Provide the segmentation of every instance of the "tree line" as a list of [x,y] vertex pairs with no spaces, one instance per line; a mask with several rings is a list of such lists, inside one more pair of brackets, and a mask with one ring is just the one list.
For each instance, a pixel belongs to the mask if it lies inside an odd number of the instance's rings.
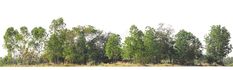
[[[79,64],[88,65],[86,64],[94,65],[102,63],[114,63],[119,61],[123,62],[145,64],[153,64],[166,63],[186,65],[194,65],[204,63],[224,65],[223,60],[232,50],[232,45],[229,43],[230,39],[230,34],[227,29],[223,26],[219,25],[215,25],[211,26],[210,32],[206,35],[205,40],[206,46],[204,47],[196,36],[190,32],[183,29],[173,36],[174,30],[169,27],[165,27],[164,24],[159,24],[157,29],[149,26],[145,27],[145,31],[140,30],[134,25],[131,26],[129,30],[129,34],[122,43],[120,35],[115,33],[107,33],[101,30],[96,29],[95,27],[90,25],[73,27],[72,29],[66,28],[66,24],[62,18],[57,18],[59,19],[54,19],[49,27],[48,33],[45,28],[41,27],[34,27],[30,32],[27,27],[23,26],[18,30],[13,27],[9,27],[6,31],[4,37],[4,44],[3,46],[8,52],[6,56],[0,59],[0,64],[5,65],[15,64],[16,65],[31,65],[48,63],[57,64]],[[206,53],[201,52],[206,48]]]

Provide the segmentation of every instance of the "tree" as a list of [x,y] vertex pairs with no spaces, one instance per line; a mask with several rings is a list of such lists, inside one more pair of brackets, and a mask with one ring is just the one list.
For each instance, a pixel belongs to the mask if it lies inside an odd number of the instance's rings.
[[157,29],[155,29],[149,26],[146,27],[143,39],[144,45],[144,49],[145,47],[146,51],[143,51],[146,53],[144,57],[145,59],[144,61],[147,63],[161,63],[162,60],[166,60],[169,59],[170,61],[171,62],[173,58],[172,58],[174,54],[174,50],[173,43],[174,42],[171,36],[171,35],[173,31],[174,30],[169,27],[164,27],[164,24],[160,23],[162,24],[159,24]]
[[14,55],[15,53],[15,49],[17,46],[17,41],[16,36],[17,36],[19,32],[15,29],[12,27],[11,27],[7,28],[7,29],[4,36],[4,48],[6,48],[8,53],[6,57],[7,61],[9,61],[9,64],[12,64],[14,62],[15,63],[14,59],[12,59],[16,56]]
[[146,55],[145,53],[146,56],[143,56],[147,59],[143,60],[147,63],[158,63],[160,59],[159,60],[160,54],[160,52],[161,48],[156,44],[158,44],[156,40],[156,35],[155,37],[156,33],[155,35],[156,32],[154,28],[147,26],[144,34],[143,40],[146,51],[145,50]]
[[77,39],[76,38],[74,42],[75,44],[75,48],[74,49],[76,53],[75,52],[76,56],[76,63],[82,64],[86,64],[86,59],[85,61],[86,57],[85,55],[87,54],[85,52],[87,51],[86,46],[86,41],[85,36],[83,30],[78,31],[77,29],[76,33],[78,34],[78,37],[76,37]]
[[[19,55],[18,62],[19,63],[28,64],[30,63],[25,63],[29,61],[29,59],[25,58],[29,56],[27,55],[29,50],[27,49],[30,49],[29,45],[29,41],[31,37],[27,27],[26,26],[22,26],[21,28],[20,26],[20,32],[17,37],[18,37],[18,47],[15,49],[18,49],[18,54],[19,52],[18,57]],[[31,59],[33,57],[30,57],[30,61]]]
[[[33,50],[29,50],[31,49],[29,46],[29,42],[31,39],[30,33],[29,33],[27,28],[26,26],[22,26],[21,28],[20,26],[20,32],[18,32],[15,28],[15,31],[13,27],[8,28],[8,29],[4,37],[6,45],[5,43],[5,45],[8,50],[8,56],[5,57],[5,59],[7,62],[12,61],[9,59],[13,59],[15,64],[30,64],[35,62],[32,62],[32,59],[35,58],[35,55],[31,54],[33,53]],[[11,65],[11,62],[10,63]]]
[[65,57],[65,61],[70,62],[68,63],[72,63],[85,64],[86,62],[86,53],[85,55],[86,47],[86,41],[83,30],[83,27],[79,26],[80,27],[74,27],[73,30],[67,30],[66,37],[64,52],[65,53],[63,53]]
[[36,27],[32,29],[31,33],[33,38],[32,39],[32,44],[37,53],[37,55],[41,55],[41,53],[43,50],[45,45],[47,34],[45,29],[41,27]]
[[143,32],[140,30],[134,25],[133,24],[130,28],[130,36],[128,37],[126,37],[125,43],[123,49],[124,50],[124,54],[123,55],[124,59],[129,60],[133,60],[133,62],[138,63],[142,63],[142,64],[146,63],[143,61],[145,60],[144,56],[145,52],[145,48],[143,44]]
[[121,40],[120,35],[114,34],[115,33],[110,33],[109,38],[107,40],[105,47],[105,54],[108,58],[114,62],[115,62],[120,59],[121,55],[120,57],[121,53],[121,49],[120,40]]
[[46,30],[44,28],[40,27],[36,27],[34,28],[33,28],[31,32],[32,36],[32,40],[31,40],[29,45],[31,46],[33,50],[32,49],[33,53],[32,53],[34,56],[37,64],[38,62],[39,64],[39,59],[42,54],[42,53],[44,50],[45,45],[47,36]]
[[202,51],[201,52],[201,47],[202,47],[200,42],[198,38],[197,38],[190,32],[184,31],[186,30],[182,30],[178,32],[175,36],[175,48],[177,52],[176,53],[178,54],[176,58],[176,60],[177,60],[179,64],[183,64],[188,65],[192,64],[192,65],[194,64],[194,60],[199,58],[199,54],[200,55]]
[[132,25],[129,30],[129,36],[125,37],[124,43],[121,45],[121,39],[120,35],[113,33],[107,33],[101,30],[96,29],[95,27],[90,25],[74,27],[70,29],[65,27],[66,25],[62,18],[54,19],[51,23],[49,32],[47,33],[45,28],[39,27],[35,27],[29,32],[28,28],[25,26],[20,27],[18,30],[10,26],[6,31],[4,35],[4,43],[3,47],[7,50],[8,54],[4,57],[0,59],[0,65],[11,64],[21,65],[22,64],[28,64],[51,63],[60,64],[58,63],[77,64],[85,64],[90,65],[102,63],[110,63],[119,61],[123,61],[142,64],[159,63],[173,63],[185,65],[193,65],[196,63],[202,63],[203,57],[211,64],[215,63],[221,65],[227,64],[231,64],[233,58],[225,58],[231,51],[233,45],[229,44],[230,40],[230,34],[226,28],[219,25],[215,25],[211,26],[210,32],[205,38],[207,54],[205,55],[202,54],[202,45],[198,38],[191,33],[184,30],[180,30],[173,38],[173,29],[169,27],[165,27],[162,23],[158,25],[158,28],[154,28],[149,26],[146,27],[144,32],[138,29],[136,25]]
[[157,44],[157,48],[156,48],[158,52],[155,54],[157,54],[157,58],[156,60],[157,62],[161,62],[162,59],[165,60],[169,59],[171,61],[169,61],[171,64],[173,57],[174,54],[175,56],[174,52],[175,54],[174,49],[174,45],[173,47],[174,41],[172,35],[173,31],[174,31],[171,27],[167,26],[164,25],[166,24],[160,23],[158,26],[158,27],[155,32],[155,36]]
[[92,26],[88,25],[89,26],[85,26],[84,30],[83,30],[86,37],[85,36],[86,40],[86,46],[87,50],[86,52],[87,62],[90,64],[99,64],[99,63],[104,61],[106,57],[104,54],[104,46],[107,40],[108,35],[107,37],[107,35],[102,33],[102,31],[96,29]]
[[64,28],[65,28],[65,23],[64,23],[62,18],[58,18],[58,19],[52,21],[52,24],[50,26],[50,32],[51,34],[49,39],[47,43],[47,47],[45,48],[46,52],[47,54],[48,52],[48,58],[50,62],[57,63],[64,62],[63,52],[64,50],[64,44],[65,40],[66,32]]
[[205,39],[207,50],[207,59],[210,64],[214,63],[215,61],[217,64],[224,65],[223,60],[224,57],[231,52],[232,47],[233,46],[229,44],[230,38],[230,34],[226,28],[221,26],[222,25],[215,25],[211,26],[211,28],[210,32],[205,38]]

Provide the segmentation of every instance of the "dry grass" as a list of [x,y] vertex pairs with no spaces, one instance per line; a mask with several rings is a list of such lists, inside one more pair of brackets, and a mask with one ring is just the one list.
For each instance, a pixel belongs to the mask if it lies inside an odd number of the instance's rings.
[[4,67],[93,67],[91,66],[96,67],[154,67],[169,66],[179,66],[181,65],[171,64],[144,64],[146,65],[139,64],[127,63],[121,62],[118,62],[110,64],[108,63],[103,63],[96,65],[86,65],[72,64],[45,64],[31,65],[4,65]]
[[157,66],[155,67],[166,66],[178,66],[180,65],[170,64],[143,64],[145,65],[139,64],[126,63],[120,62],[116,62],[118,63],[106,64],[101,64],[97,66],[111,67],[150,67]]
[[[102,63],[97,65],[93,65],[87,64],[88,65],[73,64],[44,64],[30,65],[4,65],[4,67],[172,67],[176,66],[175,67],[183,66],[185,65],[170,64],[143,64],[145,65],[132,63],[122,62],[117,62],[115,63],[110,63],[112,64],[106,63]],[[207,66],[211,66],[210,65],[206,63],[202,63],[201,65],[195,65],[198,66],[205,66],[203,67]],[[226,66],[233,66],[233,64],[229,65]]]

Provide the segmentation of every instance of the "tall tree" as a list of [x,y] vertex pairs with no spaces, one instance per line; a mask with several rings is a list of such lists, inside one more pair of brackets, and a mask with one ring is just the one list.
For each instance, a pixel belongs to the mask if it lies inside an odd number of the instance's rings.
[[215,25],[211,26],[211,28],[210,32],[205,38],[205,39],[207,50],[207,58],[209,59],[207,59],[209,63],[211,63],[216,62],[217,64],[224,65],[223,62],[223,58],[228,55],[231,51],[232,47],[233,46],[229,44],[230,38],[230,34],[226,28],[221,26],[222,25]]
[[12,27],[11,27],[7,28],[7,29],[4,36],[4,48],[6,48],[8,52],[7,56],[6,57],[7,62],[10,64],[14,62],[15,63],[13,58],[16,56],[14,56],[15,52],[15,49],[17,45],[17,43],[16,36],[17,36],[19,32],[15,29]]
[[146,56],[143,56],[147,59],[143,60],[147,63],[157,63],[160,61],[158,61],[160,56],[160,52],[161,48],[156,44],[158,44],[156,40],[156,35],[155,37],[156,33],[155,35],[156,32],[154,28],[147,26],[144,34],[143,40],[146,51],[145,50],[146,55],[145,53]]
[[162,58],[164,60],[165,60],[169,59],[170,61],[171,62],[172,62],[173,56],[174,54],[175,56],[174,51],[174,45],[173,47],[174,41],[172,35],[172,34],[174,30],[170,27],[168,26],[170,25],[166,26],[164,25],[166,24],[161,23],[157,26],[159,27],[157,28],[155,33],[157,44],[157,51],[159,48],[159,52],[156,53],[158,54],[157,61],[160,62]]
[[28,44],[29,46],[30,34],[27,27],[26,26],[22,26],[20,29],[20,32],[18,36],[19,39],[17,40],[19,41],[18,44],[18,52],[20,53],[17,55],[21,57],[18,58],[19,60],[18,59],[19,63],[27,64],[25,63],[29,60],[25,57],[29,56],[25,54],[29,51],[27,49],[29,48]]
[[87,58],[88,60],[86,61],[90,63],[88,64],[97,64],[104,61],[106,56],[104,54],[104,44],[106,43],[107,37],[104,33],[103,35],[103,32],[94,28],[93,26],[87,25],[89,26],[85,26],[84,30],[83,30],[85,34],[86,38],[85,36],[86,40],[86,45],[87,50],[86,52]]
[[42,51],[43,51],[45,44],[47,36],[46,30],[44,28],[40,27],[36,27],[32,29],[31,33],[33,38],[32,39],[32,43],[33,47],[36,51],[37,55],[39,55],[40,56]]
[[109,38],[107,40],[105,47],[105,54],[108,58],[114,62],[115,62],[120,59],[121,55],[121,48],[120,39],[121,41],[120,35],[114,34],[115,33],[110,33]]
[[85,55],[86,47],[86,41],[83,30],[83,27],[79,26],[80,27],[74,27],[73,30],[68,30],[66,34],[67,34],[66,37],[65,45],[66,45],[64,49],[65,50],[63,54],[64,54],[65,58],[66,61],[72,63],[85,64],[86,62],[86,53]]
[[75,48],[74,43],[75,45],[74,40],[75,35],[73,31],[66,29],[65,31],[66,37],[65,38],[64,49],[63,56],[64,54],[64,59],[66,63],[74,63],[75,59],[75,54],[77,53],[74,53],[74,46]]
[[190,65],[189,64],[193,65],[194,64],[194,60],[199,58],[199,56],[201,53],[202,52],[201,49],[202,46],[198,38],[197,38],[190,32],[188,32],[184,30],[180,30],[175,36],[176,41],[175,42],[175,48],[178,54],[177,57],[176,61],[177,59],[178,63],[188,65],[186,64]]
[[48,58],[50,62],[57,63],[64,62],[63,52],[64,50],[64,46],[65,38],[66,34],[65,27],[66,24],[64,23],[62,18],[58,18],[58,19],[52,21],[52,24],[50,26],[50,30],[51,34],[49,39],[47,43],[47,47],[45,48],[46,50],[47,55],[48,53]]
[[143,32],[140,30],[134,25],[133,24],[130,28],[130,36],[128,37],[126,37],[125,43],[123,49],[124,49],[124,53],[123,55],[124,59],[129,60],[133,60],[133,62],[138,63],[142,63],[142,64],[146,63],[144,61],[145,57],[144,59],[145,49],[143,43]]
[[32,36],[32,40],[31,40],[29,45],[32,47],[33,51],[33,54],[36,56],[34,56],[37,63],[39,63],[39,58],[42,54],[42,53],[44,50],[45,45],[47,38],[47,34],[45,29],[41,27],[36,27],[34,28],[33,28],[31,32]]
[[77,30],[76,32],[78,36],[76,38],[74,42],[75,44],[75,48],[74,49],[76,53],[76,63],[82,64],[86,64],[86,55],[85,57],[86,53],[85,52],[87,51],[86,46],[86,40],[83,30],[79,30],[81,31]]

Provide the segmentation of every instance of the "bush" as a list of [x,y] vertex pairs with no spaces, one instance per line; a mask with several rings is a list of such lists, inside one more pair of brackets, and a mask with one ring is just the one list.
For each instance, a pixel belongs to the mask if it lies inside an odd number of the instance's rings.
[[229,66],[233,66],[233,57],[228,57],[224,58],[224,59],[223,61],[225,65]]

